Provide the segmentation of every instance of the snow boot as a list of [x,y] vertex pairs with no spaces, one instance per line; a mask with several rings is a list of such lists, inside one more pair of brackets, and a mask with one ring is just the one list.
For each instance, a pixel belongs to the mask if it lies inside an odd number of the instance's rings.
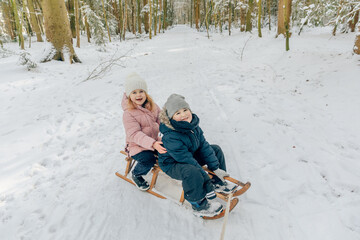
[[201,200],[196,202],[192,202],[188,201],[191,203],[194,215],[201,217],[212,217],[217,215],[221,213],[223,209],[223,207],[221,203],[217,202],[210,202],[205,198]]
[[211,191],[205,194],[207,195],[205,197],[209,200],[215,199],[216,198],[216,194],[214,190]]
[[229,194],[234,191],[237,187],[237,185],[231,184],[231,185],[229,184],[225,181],[221,181],[221,179],[216,176],[215,175],[212,179],[213,185],[214,183],[215,191],[216,192],[224,194]]
[[216,198],[216,194],[214,190],[215,188],[210,178],[209,180],[204,183],[205,187],[206,195],[205,197],[209,200],[215,199]]
[[147,181],[140,175],[141,176],[136,176],[132,174],[132,178],[136,186],[139,190],[144,191],[148,190],[150,187]]

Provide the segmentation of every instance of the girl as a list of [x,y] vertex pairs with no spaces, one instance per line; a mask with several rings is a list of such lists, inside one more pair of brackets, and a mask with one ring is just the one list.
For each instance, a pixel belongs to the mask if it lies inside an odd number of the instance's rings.
[[136,185],[140,190],[145,191],[149,189],[149,184],[142,176],[148,173],[156,162],[156,157],[157,153],[166,153],[166,149],[161,146],[162,143],[159,137],[159,120],[158,116],[161,109],[154,102],[151,97],[147,93],[147,84],[140,76],[135,73],[131,73],[127,78],[125,82],[125,91],[122,102],[122,107],[124,111],[123,118],[123,122],[126,134],[126,150],[131,157],[137,161],[137,164],[132,172],[132,178]]
[[[204,138],[202,129],[199,126],[199,118],[191,112],[190,108],[184,97],[173,93],[167,100],[163,109],[160,114],[160,130],[163,135],[162,140],[167,152],[159,155],[159,165],[164,172],[171,177],[182,181],[185,199],[191,203],[195,215],[202,216],[214,216],[220,213],[223,208],[219,202],[213,201],[210,202],[206,200],[216,198],[214,190],[225,193],[229,193],[232,191],[226,187],[225,176],[229,176],[226,172],[226,168],[224,156],[220,147],[216,145],[210,145]],[[211,180],[208,175],[201,166],[205,165],[217,175]]]

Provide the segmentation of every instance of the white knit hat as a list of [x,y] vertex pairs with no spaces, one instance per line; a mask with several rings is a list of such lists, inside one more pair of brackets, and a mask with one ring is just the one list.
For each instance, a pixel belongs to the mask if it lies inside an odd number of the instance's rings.
[[137,89],[141,89],[145,91],[146,92],[148,91],[146,82],[145,81],[145,80],[140,77],[137,73],[133,72],[126,77],[125,84],[125,93],[128,98],[131,93],[131,92]]

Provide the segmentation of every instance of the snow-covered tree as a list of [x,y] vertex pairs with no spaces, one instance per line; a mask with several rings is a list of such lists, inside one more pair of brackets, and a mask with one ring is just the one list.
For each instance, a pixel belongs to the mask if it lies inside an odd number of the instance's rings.
[[87,21],[89,25],[92,30],[92,34],[91,35],[94,40],[95,44],[101,47],[100,50],[105,50],[106,40],[106,31],[104,27],[104,23],[103,23],[101,18],[87,5],[81,6],[81,10],[83,14],[87,19]]
[[22,65],[26,66],[27,70],[30,70],[36,68],[37,66],[36,62],[33,60],[29,52],[25,51],[23,51],[20,53],[19,60],[19,64]]

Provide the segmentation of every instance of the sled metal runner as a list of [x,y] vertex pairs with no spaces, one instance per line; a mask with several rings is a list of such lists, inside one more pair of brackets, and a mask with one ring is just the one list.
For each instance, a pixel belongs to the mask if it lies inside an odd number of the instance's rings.
[[[237,185],[237,189],[233,192],[229,211],[231,211],[237,204],[239,200],[235,197],[241,195],[247,191],[251,186],[250,182],[244,183],[231,177],[225,177],[225,179]],[[132,179],[128,177],[131,170],[135,163],[135,160],[129,156],[125,151],[119,151],[127,157],[125,159],[127,163],[124,175],[118,172],[114,173],[119,177],[132,184],[135,185]],[[155,164],[152,169],[152,177],[149,189],[145,191],[151,194],[162,199],[166,199],[166,197],[153,190],[156,184],[157,178],[160,171],[162,171],[159,166]],[[215,219],[223,217],[225,213],[225,209],[221,213],[213,217],[203,217],[203,219]],[[228,199],[228,194],[216,193],[217,197],[225,201],[229,200]],[[204,170],[208,172],[209,176],[211,177],[216,174],[211,171],[205,167]],[[185,199],[184,196],[184,192],[183,190],[179,202],[183,203]]]

